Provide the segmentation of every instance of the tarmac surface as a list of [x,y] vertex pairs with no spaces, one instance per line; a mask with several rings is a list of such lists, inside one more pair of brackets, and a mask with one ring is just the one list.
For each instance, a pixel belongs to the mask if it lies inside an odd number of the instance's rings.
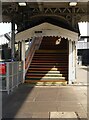
[[[73,119],[80,120],[84,118],[84,120],[87,118],[87,113],[88,105],[87,98],[88,86],[84,84],[86,83],[87,83],[87,77],[85,78],[81,76],[84,72],[86,73],[86,69],[83,69],[79,67],[78,68],[80,71],[80,77],[77,82],[78,84],[70,86],[69,85],[67,86],[31,86],[28,84],[23,84],[21,85],[11,93],[8,95],[5,93],[3,93],[3,118],[27,118],[27,120],[32,119],[38,119],[36,120],[43,119],[51,120],[61,119],[63,120],[68,119],[75,120]],[[83,84],[79,84],[81,81]],[[79,76],[79,71],[77,73]],[[84,75],[86,76],[88,74]],[[79,83],[78,82],[79,80]]]

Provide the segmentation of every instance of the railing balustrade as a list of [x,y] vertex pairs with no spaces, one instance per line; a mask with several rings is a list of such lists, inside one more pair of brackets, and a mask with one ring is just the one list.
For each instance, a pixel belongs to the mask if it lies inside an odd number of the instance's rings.
[[23,62],[21,61],[18,61],[14,62],[1,62],[0,65],[0,91],[7,91],[9,95],[10,91],[14,91],[13,90],[16,86],[17,88],[19,84],[23,83]]
[[40,43],[41,45],[42,37],[33,37],[30,47],[28,48],[29,50],[27,57],[26,55],[25,67],[25,71],[26,73],[31,62],[33,57],[36,50],[39,49]]

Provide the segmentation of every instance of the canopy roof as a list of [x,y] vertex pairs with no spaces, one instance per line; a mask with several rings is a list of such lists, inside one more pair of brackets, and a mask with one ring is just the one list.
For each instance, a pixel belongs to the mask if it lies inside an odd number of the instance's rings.
[[[42,22],[46,22],[50,21],[51,18],[53,22],[53,23],[50,24],[56,23],[60,23],[64,25],[65,25],[65,23],[70,25],[71,27],[77,31],[78,31],[78,27],[77,25],[79,21],[88,21],[88,0],[23,0],[23,2],[26,2],[26,6],[22,7],[23,6],[19,6],[18,2],[22,2],[22,0],[2,0],[2,21],[5,22],[11,22],[12,20],[17,24],[18,28],[17,28],[19,32],[20,32],[29,28],[36,26],[37,24],[41,24]],[[73,1],[78,2],[76,6],[75,7],[69,6],[69,2],[70,2]],[[43,19],[43,16],[47,16],[45,17]],[[1,13],[1,8],[0,11]]]
[[16,43],[18,41],[27,40],[28,38],[32,38],[33,36],[37,37],[44,36],[55,36],[56,38],[56,36],[64,38],[69,40],[76,41],[78,40],[78,33],[71,31],[67,29],[62,28],[58,26],[45,22],[46,23],[43,23],[41,24],[26,30],[17,34],[16,35]]

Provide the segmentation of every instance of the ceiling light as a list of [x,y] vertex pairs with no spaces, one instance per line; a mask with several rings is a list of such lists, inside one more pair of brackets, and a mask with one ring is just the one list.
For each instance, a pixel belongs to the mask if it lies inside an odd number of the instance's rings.
[[24,2],[22,3],[18,3],[20,7],[21,6],[26,6],[26,3]]
[[59,45],[61,41],[61,37],[57,40],[56,41],[56,45]]
[[77,4],[77,2],[70,2],[69,5],[72,6],[76,6]]

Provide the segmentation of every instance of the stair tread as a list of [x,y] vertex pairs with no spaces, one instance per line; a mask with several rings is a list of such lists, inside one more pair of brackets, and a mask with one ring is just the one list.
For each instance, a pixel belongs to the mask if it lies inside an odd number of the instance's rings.
[[38,63],[38,62],[41,63],[61,63],[59,64],[63,63],[66,63],[67,65],[68,61],[69,60],[52,60],[48,59],[50,60],[44,59],[33,59],[32,63],[35,63],[33,62]]
[[68,66],[66,64],[65,66],[59,65],[52,65],[48,64],[50,65],[39,65],[41,66],[37,65],[30,65],[30,67],[63,67],[63,68]]
[[[51,73],[55,73],[53,74],[58,73],[59,73],[59,74],[63,72],[63,71],[59,72],[61,71],[48,71],[44,70],[46,71],[41,70],[43,71],[37,70],[39,71],[32,70],[28,70],[28,73],[49,73],[47,72]],[[66,71],[64,71],[64,72],[65,72]]]
[[40,53],[38,52],[43,53],[67,53],[69,51],[63,50],[37,50],[36,53]]
[[53,57],[55,58],[49,58],[47,55],[46,58],[42,58],[38,57],[39,58],[33,58],[33,60],[40,60],[38,59],[42,60],[45,59],[43,60],[52,61],[59,61],[64,60],[65,61],[69,58],[63,57],[65,58],[59,58]]
[[44,64],[49,65],[49,64],[56,65],[60,65],[64,64],[68,65],[68,63],[33,63],[32,61],[31,65],[39,65],[37,64],[46,65]]
[[65,77],[26,77],[26,79],[35,80],[61,80],[59,79],[64,80],[65,80]]
[[28,73],[25,75],[39,75],[37,76],[42,75],[55,75],[53,76],[58,75],[62,76],[64,74],[55,74],[51,73],[51,74],[46,73],[46,74],[41,73],[35,74],[37,73],[32,74]]
[[29,79],[25,80],[26,83],[30,83],[39,82],[66,82],[66,80],[59,80],[61,81],[57,80],[44,80],[46,81],[42,80],[30,80]]
[[55,70],[64,70],[69,69],[67,67],[63,68],[54,68],[56,69],[48,68],[42,68],[38,67],[40,68],[29,68],[29,70],[34,69],[39,70],[37,69],[46,70],[52,70],[50,69]]

